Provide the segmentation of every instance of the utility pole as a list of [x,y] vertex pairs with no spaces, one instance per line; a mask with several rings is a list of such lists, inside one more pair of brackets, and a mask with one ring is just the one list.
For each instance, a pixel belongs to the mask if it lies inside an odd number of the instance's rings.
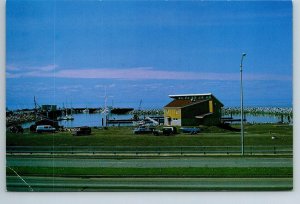
[[243,79],[242,75],[243,67],[243,60],[246,55],[246,53],[243,53],[241,58],[240,71],[240,91],[241,107],[241,154],[243,157],[244,153],[244,123],[243,125],[244,121],[244,117],[243,104],[243,84],[242,79]]
[[34,104],[35,110],[34,108],[35,112],[35,121],[37,121],[37,105],[35,95],[34,98]]

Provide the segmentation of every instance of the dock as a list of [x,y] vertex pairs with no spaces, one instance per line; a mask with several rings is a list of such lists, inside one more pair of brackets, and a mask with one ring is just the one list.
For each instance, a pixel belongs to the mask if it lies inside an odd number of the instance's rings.
[[[140,120],[132,119],[108,119],[107,122],[109,124],[128,124],[139,121]],[[153,117],[149,117],[152,119],[158,122],[159,124],[163,124],[164,122],[164,117],[160,116],[155,116]]]
[[[231,117],[223,117],[225,118],[221,118],[221,121],[222,123],[227,122],[231,122],[229,123],[234,122],[239,122],[242,120],[240,119],[235,119]],[[245,117],[243,121],[246,122],[247,120],[246,121]]]
[[107,120],[107,123],[110,124],[128,124],[136,121],[138,120],[132,119],[114,119],[112,120],[111,119]]

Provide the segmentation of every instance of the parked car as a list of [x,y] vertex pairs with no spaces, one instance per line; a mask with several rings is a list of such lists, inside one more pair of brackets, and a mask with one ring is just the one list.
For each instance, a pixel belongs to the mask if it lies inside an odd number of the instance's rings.
[[23,130],[22,126],[18,125],[13,125],[15,126],[11,126],[8,128],[10,132],[15,133],[23,133],[24,132],[24,128]]
[[37,133],[48,132],[54,132],[57,130],[55,128],[50,125],[39,125],[36,127],[36,131]]
[[162,130],[155,130],[154,129],[153,134],[157,136],[161,135],[170,136],[168,135],[173,135],[177,133],[177,128],[175,127],[169,126],[171,127],[163,127]]
[[83,127],[78,127],[73,129],[72,131],[72,135],[77,136],[86,135],[90,135],[91,133],[91,128],[87,126],[81,126]]
[[180,127],[180,131],[183,133],[187,133],[194,134],[200,133],[201,129],[200,131],[200,128],[192,127],[183,127],[181,129]]
[[134,135],[135,134],[143,134],[152,133],[154,129],[154,128],[144,126],[140,126],[136,128],[133,130]]

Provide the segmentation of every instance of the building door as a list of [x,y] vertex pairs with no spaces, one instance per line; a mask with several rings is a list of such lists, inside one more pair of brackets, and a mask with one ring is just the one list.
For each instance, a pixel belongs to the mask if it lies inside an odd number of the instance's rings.
[[170,127],[171,123],[171,118],[168,118],[168,124]]

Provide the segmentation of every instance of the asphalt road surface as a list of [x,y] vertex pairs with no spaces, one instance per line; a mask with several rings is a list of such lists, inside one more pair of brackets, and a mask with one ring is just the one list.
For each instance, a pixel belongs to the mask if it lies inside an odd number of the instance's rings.
[[31,167],[105,167],[124,168],[128,167],[137,168],[155,168],[178,167],[293,167],[293,162],[292,158],[260,157],[243,157],[245,158],[237,157],[192,157],[188,158],[184,157],[166,158],[158,158],[136,159],[87,159],[65,158],[28,158],[20,156],[7,156],[7,166],[14,167],[26,166]]

